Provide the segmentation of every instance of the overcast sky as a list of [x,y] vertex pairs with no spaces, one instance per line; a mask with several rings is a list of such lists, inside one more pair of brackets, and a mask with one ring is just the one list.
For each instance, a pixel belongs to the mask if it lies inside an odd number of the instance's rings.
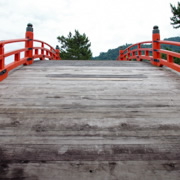
[[126,43],[134,43],[147,40],[151,40],[153,26],[158,24],[161,34],[161,39],[177,36],[180,36],[180,29],[173,29],[172,25],[170,25],[170,18],[172,15],[170,7],[170,3],[177,6],[178,0],[48,0],[50,1],[42,0],[0,0],[0,40],[22,38],[24,38],[25,31],[27,23],[32,23],[34,28],[34,36],[35,38],[46,42],[55,47],[58,44],[57,37],[62,35],[67,36],[70,31],[73,32],[76,28],[81,34],[85,32],[91,42],[91,49],[93,53],[93,56],[98,56],[100,52],[104,52],[110,49],[117,48],[117,47]]

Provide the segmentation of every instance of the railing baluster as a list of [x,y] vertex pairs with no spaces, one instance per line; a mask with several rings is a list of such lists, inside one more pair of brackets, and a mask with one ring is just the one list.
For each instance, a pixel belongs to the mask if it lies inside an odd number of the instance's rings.
[[38,55],[38,49],[35,49],[35,55]]
[[120,60],[123,60],[123,52],[125,51],[121,50],[120,51]]
[[127,60],[129,60],[130,54],[130,48],[128,48],[127,55]]
[[145,51],[145,56],[149,56],[149,51]]
[[[40,60],[44,60],[45,59],[44,54],[44,49],[41,49],[41,53],[42,57],[41,56]],[[44,48],[44,43],[43,44],[42,42],[41,47]]]
[[133,51],[132,56],[135,56],[136,52],[135,54],[135,51]]
[[4,51],[4,46],[2,43],[0,46],[0,72],[3,68],[4,70],[5,64]]
[[141,49],[141,44],[138,44],[138,56],[137,61],[142,61],[142,59],[140,57],[142,53],[140,49]]
[[173,56],[169,55],[167,55],[167,62],[172,63],[173,63]]
[[15,61],[20,61],[20,52],[18,53],[16,53],[15,56]]

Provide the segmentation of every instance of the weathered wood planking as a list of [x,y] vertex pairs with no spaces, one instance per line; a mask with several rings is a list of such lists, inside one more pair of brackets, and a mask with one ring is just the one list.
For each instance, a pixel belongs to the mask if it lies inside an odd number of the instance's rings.
[[10,74],[6,80],[0,83],[0,179],[45,180],[51,179],[58,180],[68,180],[75,179],[82,180],[86,179],[107,180],[127,180],[131,179],[136,180],[178,180],[180,176],[180,75],[167,69],[155,67],[148,63],[142,62],[93,61],[39,61],[30,66],[25,66],[17,69]]

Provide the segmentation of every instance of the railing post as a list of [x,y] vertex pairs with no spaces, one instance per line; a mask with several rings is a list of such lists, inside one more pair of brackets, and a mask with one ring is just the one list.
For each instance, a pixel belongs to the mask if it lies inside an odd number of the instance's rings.
[[153,28],[152,43],[153,56],[153,60],[151,62],[152,64],[157,66],[162,67],[163,65],[161,63],[159,59],[161,59],[161,53],[159,51],[161,48],[161,46],[159,42],[160,40],[160,32],[158,26],[154,26]]
[[35,49],[35,55],[38,55],[39,50],[37,49]]
[[[39,59],[41,60],[45,60],[44,49],[41,49],[41,52],[42,58]],[[44,48],[44,43],[42,43],[41,46],[41,48]]]
[[5,68],[5,64],[4,51],[4,45],[2,44],[0,44],[0,81],[1,81],[7,77],[8,76],[8,72]]
[[3,68],[4,70],[5,64],[4,51],[4,46],[2,43],[0,46],[0,57],[1,55],[0,62],[0,72]]
[[122,62],[123,58],[123,54],[124,52],[122,47],[120,47],[119,56],[119,60],[121,60]]
[[61,60],[60,55],[60,49],[58,45],[56,47],[56,60]]
[[18,54],[15,54],[15,61],[20,61],[20,53],[16,53]]
[[173,56],[169,55],[167,55],[167,62],[172,63],[173,63],[174,59]]
[[129,49],[128,47],[127,52],[126,60],[129,60],[130,54],[130,47]]
[[137,61],[141,61],[143,60],[139,57],[143,54],[142,53],[140,49],[141,49],[141,44],[138,44],[138,51],[137,55],[138,53],[137,57]]
[[136,56],[136,52],[134,50],[132,53],[133,58],[134,57]]
[[25,57],[27,58],[27,62],[23,65],[29,65],[33,63],[33,25],[29,23],[27,26],[26,31],[25,37],[27,40],[25,43],[25,47],[27,50],[25,53]]
[[145,56],[149,56],[149,51],[145,51]]

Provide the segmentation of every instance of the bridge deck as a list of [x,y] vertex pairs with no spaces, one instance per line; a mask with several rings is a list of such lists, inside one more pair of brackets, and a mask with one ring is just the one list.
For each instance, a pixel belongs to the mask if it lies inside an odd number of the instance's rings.
[[32,65],[19,68],[10,74],[7,79],[0,83],[0,179],[13,179],[44,180],[48,179],[59,180],[71,180],[69,179],[88,180],[92,179],[101,180],[125,180],[129,179],[138,180],[160,180],[179,179],[180,175],[180,75],[164,68],[154,67],[145,62],[83,61],[38,61]]

